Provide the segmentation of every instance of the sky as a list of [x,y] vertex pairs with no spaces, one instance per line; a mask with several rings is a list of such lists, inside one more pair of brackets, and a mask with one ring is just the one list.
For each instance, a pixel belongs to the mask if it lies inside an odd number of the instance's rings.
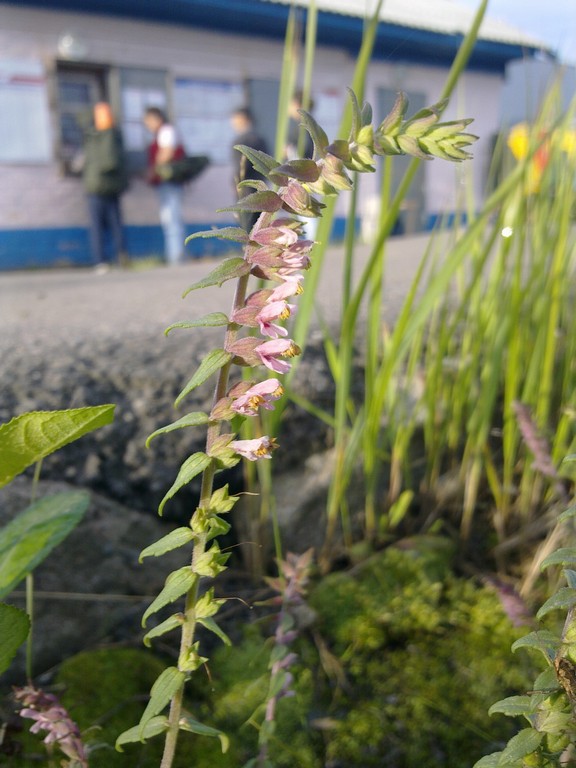
[[[561,60],[566,63],[576,64],[576,0],[489,0],[487,14],[494,18],[498,18],[511,24],[525,32],[534,35],[537,39],[541,39],[559,53]],[[479,4],[478,0],[456,0],[459,4],[476,9]]]

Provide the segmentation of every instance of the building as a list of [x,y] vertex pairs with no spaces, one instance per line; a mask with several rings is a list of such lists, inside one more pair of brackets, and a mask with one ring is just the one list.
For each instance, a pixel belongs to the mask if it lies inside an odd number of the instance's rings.
[[[209,154],[212,165],[186,192],[186,215],[189,232],[231,219],[214,211],[232,202],[229,114],[236,105],[249,103],[258,117],[260,129],[270,137],[273,133],[289,0],[18,0],[0,3],[0,164],[3,182],[0,192],[0,269],[89,262],[86,207],[80,179],[74,173],[74,160],[81,146],[81,116],[95,99],[109,99],[119,118],[134,176],[122,203],[131,255],[161,253],[161,236],[155,197],[140,175],[148,139],[140,120],[146,105],[165,107],[176,122],[190,154]],[[373,104],[377,119],[385,115],[398,89],[408,92],[411,112],[436,101],[455,53],[473,15],[452,0],[385,0],[365,97]],[[504,72],[507,62],[537,53],[540,43],[503,24],[487,20],[448,117],[464,114],[475,117],[474,132],[482,137],[476,146],[473,166],[476,190],[479,194],[489,159],[490,137],[497,131]],[[373,0],[317,0],[319,22],[313,86],[317,118],[332,136],[337,128],[361,39],[364,16],[375,5]],[[437,162],[424,165],[413,191],[411,226],[426,227],[439,215],[455,209],[463,168]],[[361,191],[367,212],[379,186],[377,174],[363,181]],[[215,248],[217,240],[194,241],[194,249]],[[306,0],[295,1],[304,22]]]

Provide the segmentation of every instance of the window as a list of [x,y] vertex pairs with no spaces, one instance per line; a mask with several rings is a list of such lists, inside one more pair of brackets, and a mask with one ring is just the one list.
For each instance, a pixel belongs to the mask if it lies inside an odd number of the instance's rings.
[[46,80],[42,63],[33,59],[0,59],[0,163],[29,163],[46,162],[50,160],[52,146]]
[[147,133],[143,124],[143,116],[146,108],[153,106],[166,111],[168,105],[166,72],[162,70],[155,70],[131,68],[124,68],[120,72],[122,127],[125,148],[127,155],[129,167],[132,171],[142,169],[146,164],[146,151],[151,138]]

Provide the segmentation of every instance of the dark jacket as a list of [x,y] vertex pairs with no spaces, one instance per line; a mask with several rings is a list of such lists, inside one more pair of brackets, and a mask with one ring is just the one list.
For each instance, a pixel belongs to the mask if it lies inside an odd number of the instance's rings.
[[84,185],[87,193],[99,195],[119,195],[128,188],[128,178],[123,148],[122,138],[119,130],[114,127],[101,131],[90,129],[85,134],[84,152],[85,156],[83,174]]

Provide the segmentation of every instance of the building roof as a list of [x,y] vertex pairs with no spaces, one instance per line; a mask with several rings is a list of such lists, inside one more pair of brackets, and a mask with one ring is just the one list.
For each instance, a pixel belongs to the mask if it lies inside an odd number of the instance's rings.
[[[284,37],[287,19],[292,3],[305,15],[309,0],[194,0],[3,0],[9,4],[54,10],[122,17],[197,27],[223,32],[280,39]],[[449,67],[475,14],[453,0],[384,0],[374,51],[374,58]],[[503,73],[507,62],[532,55],[545,48],[540,42],[504,23],[488,18],[484,23],[469,63],[470,69]],[[365,17],[375,10],[376,0],[317,0],[318,16],[317,41],[322,45],[339,47],[355,55],[360,47]]]

